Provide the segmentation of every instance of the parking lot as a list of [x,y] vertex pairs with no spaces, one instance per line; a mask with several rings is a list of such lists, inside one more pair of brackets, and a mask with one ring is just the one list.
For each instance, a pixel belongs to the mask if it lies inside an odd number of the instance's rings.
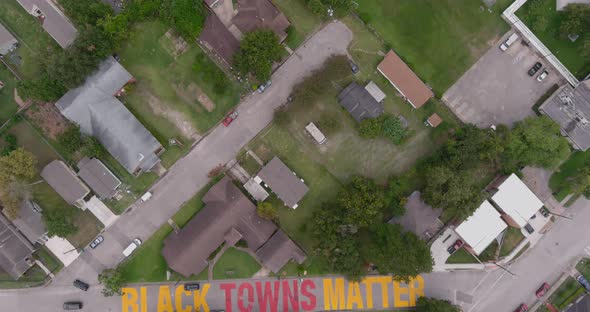
[[[509,47],[507,51],[501,51],[499,47],[513,31],[509,31],[480,58],[443,96],[443,100],[450,109],[464,122],[474,124],[482,128],[500,124],[510,125],[534,113],[531,108],[538,99],[554,84],[561,84],[565,82],[561,77],[533,48],[526,45],[520,38]],[[527,72],[537,62],[541,62],[543,66],[532,78]],[[536,79],[545,69],[550,73],[541,83]]]

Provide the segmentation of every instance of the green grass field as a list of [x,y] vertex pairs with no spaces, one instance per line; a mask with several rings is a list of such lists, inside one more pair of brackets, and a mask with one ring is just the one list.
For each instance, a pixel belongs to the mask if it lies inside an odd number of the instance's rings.
[[463,248],[461,248],[453,254],[448,258],[446,263],[449,264],[460,264],[473,263],[477,263],[477,261],[473,255],[468,252]]
[[16,88],[17,82],[11,72],[2,65],[0,68],[0,81],[4,82],[4,87],[0,91],[0,125],[2,125],[16,113],[18,109],[18,106],[14,100],[14,89]]
[[576,270],[578,270],[585,278],[590,280],[590,258],[583,258],[576,266]]
[[590,165],[590,150],[585,152],[573,152],[568,159],[563,163],[560,166],[552,175],[549,181],[549,185],[556,199],[559,201],[563,200],[566,196],[572,192],[570,186],[569,179],[576,173],[578,169]]
[[225,251],[216,264],[213,270],[213,278],[217,280],[220,279],[226,279],[249,278],[259,271],[261,267],[259,263],[247,253],[234,248],[230,248]]
[[558,289],[553,294],[548,300],[559,309],[564,309],[567,305],[584,292],[584,290],[578,282],[572,277],[568,277],[564,283],[560,285]]
[[521,233],[520,229],[509,227],[505,234],[503,242],[500,251],[500,257],[504,257],[508,255],[524,238],[523,234]]
[[543,0],[545,16],[548,20],[548,24],[545,31],[536,31],[531,28],[534,18],[530,13],[530,1],[526,3],[519,10],[517,14],[523,21],[547,47],[577,78],[582,79],[590,72],[590,59],[585,59],[580,53],[584,41],[588,38],[590,38],[590,34],[582,34],[575,42],[571,42],[569,39],[561,37],[559,33],[559,28],[563,17],[556,10],[555,0]]
[[375,0],[359,2],[359,16],[373,27],[391,48],[395,50],[418,75],[423,81],[432,87],[438,96],[442,95],[489,47],[497,39],[510,28],[500,17],[501,11],[505,6],[507,1],[502,1],[494,7],[492,13],[488,12],[481,1],[461,0],[424,0],[406,1]]

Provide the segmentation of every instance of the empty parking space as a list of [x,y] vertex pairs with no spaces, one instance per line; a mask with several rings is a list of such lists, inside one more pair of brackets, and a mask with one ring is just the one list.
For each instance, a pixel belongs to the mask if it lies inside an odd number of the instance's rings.
[[[552,85],[564,83],[560,75],[532,47],[528,46],[520,39],[515,42],[505,52],[501,51],[499,47],[513,31],[510,31],[499,41],[490,48],[443,96],[443,100],[449,107],[463,122],[471,123],[483,128],[499,124],[511,125],[515,122],[534,114],[531,107]],[[533,77],[529,76],[528,72],[536,62],[540,62],[543,66]],[[550,73],[541,83],[536,79],[545,69]]]

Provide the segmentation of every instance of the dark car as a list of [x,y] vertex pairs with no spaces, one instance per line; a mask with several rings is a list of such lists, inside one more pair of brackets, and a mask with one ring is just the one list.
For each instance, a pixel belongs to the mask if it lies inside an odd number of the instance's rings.
[[576,279],[585,289],[588,292],[590,292],[590,282],[582,275],[581,275],[576,278]]
[[84,291],[87,291],[90,285],[78,279],[76,279],[73,283],[74,286]]
[[449,254],[452,254],[462,247],[464,243],[463,242],[462,240],[458,239],[457,239],[454,244],[447,249],[447,252],[448,250]]
[[94,249],[104,241],[104,237],[102,235],[98,235],[95,240],[90,243],[90,248]]
[[549,217],[549,213],[550,214],[548,209],[546,207],[542,207],[540,210],[540,212],[543,216],[544,217],[546,218]]
[[528,310],[528,306],[524,303],[520,305],[514,312],[527,312]]
[[184,290],[187,291],[199,290],[200,288],[200,284],[198,283],[186,283],[188,284],[184,284]]
[[526,231],[530,234],[532,234],[534,231],[533,227],[531,225],[527,223],[524,227]]
[[66,310],[78,310],[82,309],[83,306],[81,302],[65,302],[63,305],[63,309]]
[[545,282],[541,286],[535,293],[535,295],[539,298],[543,297],[546,293],[549,290],[550,286],[549,284]]
[[359,69],[357,65],[351,60],[349,62],[352,73],[355,74],[359,72]]
[[539,62],[538,62],[534,64],[532,68],[529,69],[528,74],[528,75],[532,77],[533,76],[542,68],[542,64]]

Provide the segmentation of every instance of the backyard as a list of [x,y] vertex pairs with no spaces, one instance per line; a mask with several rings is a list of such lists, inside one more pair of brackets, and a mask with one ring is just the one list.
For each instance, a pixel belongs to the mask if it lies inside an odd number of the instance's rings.
[[[532,9],[533,1],[529,1],[520,8],[517,14],[523,21],[547,47],[552,53],[556,55],[561,62],[571,71],[573,75],[580,79],[584,78],[590,71],[590,59],[584,58],[580,52],[586,39],[590,37],[590,34],[579,34],[580,36],[575,42],[571,42],[568,38],[565,38],[559,34],[559,30],[563,17],[556,9],[556,5],[554,0],[537,0],[542,2],[542,9],[539,9],[538,12],[543,12],[543,16],[536,16]],[[539,18],[544,18],[547,22],[544,30],[534,29],[535,20]]]
[[16,87],[17,82],[11,72],[2,65],[0,65],[0,81],[4,83],[4,87],[0,89],[0,126],[9,119],[15,114],[18,109],[18,105],[16,103],[14,99],[14,90]]
[[251,277],[260,270],[261,266],[256,260],[246,253],[235,248],[230,248],[225,251],[216,264],[213,270],[213,278],[217,280],[220,279],[226,279],[247,278]]
[[[590,150],[583,152],[579,151],[572,153],[568,159],[560,165],[560,166],[552,175],[549,181],[549,185],[556,199],[560,201],[572,192],[570,180],[577,172],[580,168],[584,168],[590,165]],[[581,194],[573,194],[577,196]]]

